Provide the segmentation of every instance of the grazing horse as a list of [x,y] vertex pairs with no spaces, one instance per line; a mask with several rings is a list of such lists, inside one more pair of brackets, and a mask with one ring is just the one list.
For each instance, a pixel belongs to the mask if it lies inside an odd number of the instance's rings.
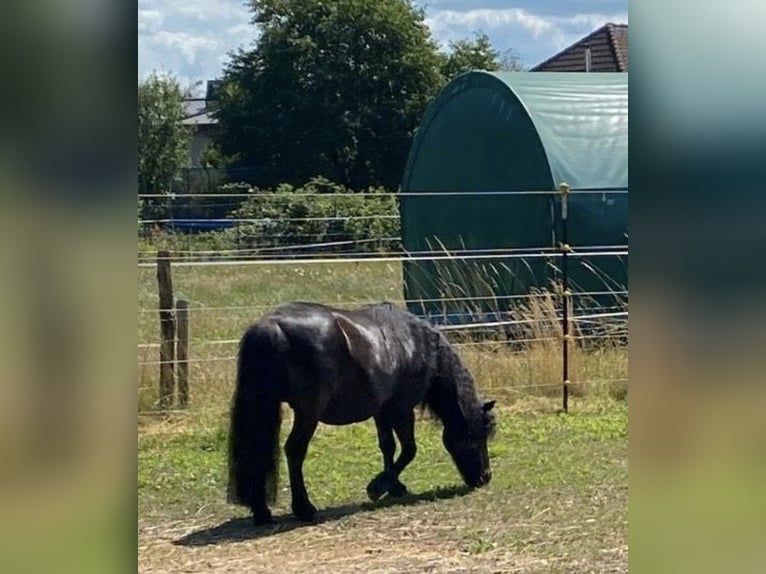
[[[247,329],[240,342],[236,387],[232,404],[229,440],[229,501],[251,508],[254,524],[272,522],[268,504],[276,499],[282,402],[288,403],[295,413],[293,425],[284,447],[288,465],[293,512],[300,520],[311,521],[317,512],[306,491],[302,467],[310,441],[319,422],[342,426],[374,417],[384,468],[368,485],[367,494],[373,501],[386,494],[396,497],[408,492],[398,477],[415,456],[414,409],[419,405],[427,407],[443,425],[443,442],[468,487],[481,487],[491,480],[487,442],[495,427],[492,401],[480,401],[473,379],[443,335],[427,322],[389,303],[371,305],[355,310],[342,310],[318,304],[297,302],[280,306]],[[399,438],[401,450],[395,461],[395,435]]]

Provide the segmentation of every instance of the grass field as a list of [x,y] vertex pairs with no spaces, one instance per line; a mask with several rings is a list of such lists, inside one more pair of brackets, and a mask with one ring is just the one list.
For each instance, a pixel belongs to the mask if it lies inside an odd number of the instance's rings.
[[[245,266],[175,267],[173,271],[174,296],[186,298],[190,305],[190,389],[196,409],[226,409],[232,389],[236,343],[248,325],[274,305],[293,300],[317,301],[342,306],[382,300],[402,302],[401,269],[399,263],[365,262],[332,264],[280,264]],[[541,342],[530,346],[522,352],[514,352],[503,342],[478,344],[456,337],[461,354],[481,388],[508,403],[530,395],[559,396],[561,392],[561,347],[558,341]],[[627,350],[625,346],[606,344],[585,352],[573,347],[570,356],[573,395],[607,395],[622,398],[627,394]],[[155,269],[139,268],[139,343],[157,343],[159,334]],[[140,411],[149,412],[155,407],[157,400],[159,351],[157,347],[139,348],[138,390]],[[559,334],[559,325],[551,321],[544,325],[531,325],[528,335],[534,337]],[[556,314],[550,300],[543,300],[543,307],[530,310],[530,317],[543,319]]]
[[[490,448],[494,476],[490,486],[469,493],[460,487],[460,477],[440,442],[440,429],[428,419],[417,421],[418,456],[401,477],[413,494],[398,501],[367,502],[365,486],[382,464],[371,422],[344,427],[321,426],[310,447],[305,469],[309,492],[320,511],[319,523],[306,526],[290,517],[288,487],[284,471],[274,527],[250,527],[246,510],[225,503],[225,451],[228,403],[233,386],[235,344],[209,344],[213,341],[235,340],[266,308],[292,299],[315,300],[345,306],[364,301],[401,300],[399,265],[388,263],[357,263],[329,266],[325,264],[173,268],[175,294],[189,299],[191,332],[190,409],[165,415],[154,413],[158,372],[156,347],[140,348],[138,377],[139,409],[138,480],[139,569],[143,572],[627,572],[627,392],[627,351],[618,345],[573,351],[574,380],[607,381],[575,386],[568,416],[560,414],[560,351],[557,344],[540,343],[518,353],[499,343],[459,347],[483,394],[498,401],[499,430]],[[139,269],[139,327],[139,342],[157,342],[156,282],[154,268]],[[283,426],[283,438],[289,426],[289,411]]]

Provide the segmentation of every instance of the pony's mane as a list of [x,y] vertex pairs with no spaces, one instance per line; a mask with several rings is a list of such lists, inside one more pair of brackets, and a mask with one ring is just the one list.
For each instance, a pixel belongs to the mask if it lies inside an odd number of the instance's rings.
[[422,407],[427,409],[436,419],[446,425],[456,425],[468,434],[493,434],[494,421],[490,417],[491,428],[486,428],[486,418],[482,409],[482,402],[479,398],[472,376],[463,365],[457,353],[440,333],[432,327],[431,329],[438,334],[436,353],[436,374],[423,402]]

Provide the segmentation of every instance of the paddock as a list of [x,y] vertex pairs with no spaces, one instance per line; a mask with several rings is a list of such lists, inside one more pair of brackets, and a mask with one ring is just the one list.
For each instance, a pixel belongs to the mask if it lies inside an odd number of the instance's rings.
[[156,266],[139,267],[139,334],[138,361],[139,438],[138,451],[139,571],[144,572],[384,572],[417,571],[453,572],[626,571],[627,563],[627,348],[605,337],[596,349],[576,346],[572,353],[574,387],[569,415],[560,414],[560,346],[557,317],[545,316],[544,305],[522,348],[511,346],[503,337],[475,339],[470,332],[449,332],[484,395],[497,400],[498,433],[489,446],[494,478],[489,486],[468,493],[441,443],[439,426],[420,414],[415,428],[419,454],[402,476],[412,494],[401,501],[368,502],[365,484],[379,471],[380,459],[374,427],[370,421],[346,427],[320,426],[305,463],[306,482],[321,509],[318,524],[304,525],[290,516],[286,474],[284,467],[273,527],[252,527],[246,510],[226,503],[226,429],[238,339],[247,325],[276,304],[290,300],[317,300],[345,307],[383,299],[404,305],[400,261],[340,261],[335,257],[299,262],[225,262],[220,265],[197,265],[194,259],[176,257],[171,265],[175,296],[189,301],[189,406],[174,405],[162,412],[158,406],[159,335]]

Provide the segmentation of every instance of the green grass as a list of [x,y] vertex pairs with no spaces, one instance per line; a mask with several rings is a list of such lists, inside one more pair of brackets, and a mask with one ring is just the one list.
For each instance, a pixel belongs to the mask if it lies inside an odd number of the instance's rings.
[[[497,437],[489,444],[494,476],[491,489],[507,492],[526,489],[622,482],[628,477],[625,461],[610,456],[624,451],[627,434],[627,407],[615,402],[590,411],[567,415],[499,412]],[[139,436],[139,509],[144,516],[157,507],[168,516],[182,516],[196,511],[205,504],[224,515],[234,508],[222,503],[225,490],[226,427],[222,425],[214,428],[148,433]],[[316,504],[323,506],[356,502],[365,499],[365,484],[382,468],[374,424],[370,421],[342,427],[321,425],[312,441],[306,463],[306,482]],[[417,422],[418,453],[416,459],[403,473],[402,480],[416,493],[460,483],[460,478],[441,442],[441,427],[431,420],[423,419]],[[287,513],[287,481],[281,480],[283,492],[278,507]],[[283,422],[282,439],[289,432],[290,420]]]
[[[458,488],[462,482],[440,439],[440,427],[429,420],[419,420],[416,429],[418,455],[401,477],[412,493],[400,500],[383,500],[373,504],[366,499],[365,485],[382,467],[373,424],[367,422],[339,428],[321,425],[311,444],[305,467],[307,488],[327,527],[345,532],[347,543],[353,543],[355,532],[374,518],[375,528],[423,528],[436,537],[433,541],[469,556],[488,555],[500,560],[522,552],[553,564],[568,555],[593,566],[615,558],[617,564],[623,556],[605,557],[604,550],[621,549],[627,544],[627,407],[611,400],[574,414],[558,415],[553,412],[498,410],[498,434],[489,446],[494,478],[488,487],[465,493]],[[223,420],[219,426],[205,428],[181,426],[140,435],[138,465],[138,508],[142,521],[153,524],[196,520],[202,515],[208,525],[232,524],[227,534],[247,539],[252,533],[246,509],[226,504],[226,432]],[[290,515],[284,456],[278,501],[274,509],[279,524],[272,528],[289,539],[299,540],[301,527]],[[283,440],[290,424],[287,419],[283,425]]]
[[[627,425],[627,408],[615,403],[593,411],[567,415],[499,412],[497,437],[489,444],[494,476],[491,489],[506,492],[557,486],[599,484],[608,481],[620,482],[627,478],[627,468],[618,460],[610,457],[626,447]],[[194,513],[205,504],[225,516],[234,509],[223,502],[226,478],[226,426],[173,432],[146,433],[139,437],[139,508],[142,517],[160,507],[162,515],[176,517]],[[315,503],[321,506],[343,504],[365,500],[365,486],[372,476],[382,469],[374,425],[369,421],[342,427],[321,425],[312,441],[306,463],[306,481]],[[460,478],[441,442],[441,427],[430,420],[424,419],[417,422],[418,453],[416,459],[403,473],[402,479],[413,492],[423,492],[460,483]],[[286,480],[281,480],[282,492],[278,508],[287,513],[289,499]],[[283,422],[282,439],[289,432],[290,420]]]

